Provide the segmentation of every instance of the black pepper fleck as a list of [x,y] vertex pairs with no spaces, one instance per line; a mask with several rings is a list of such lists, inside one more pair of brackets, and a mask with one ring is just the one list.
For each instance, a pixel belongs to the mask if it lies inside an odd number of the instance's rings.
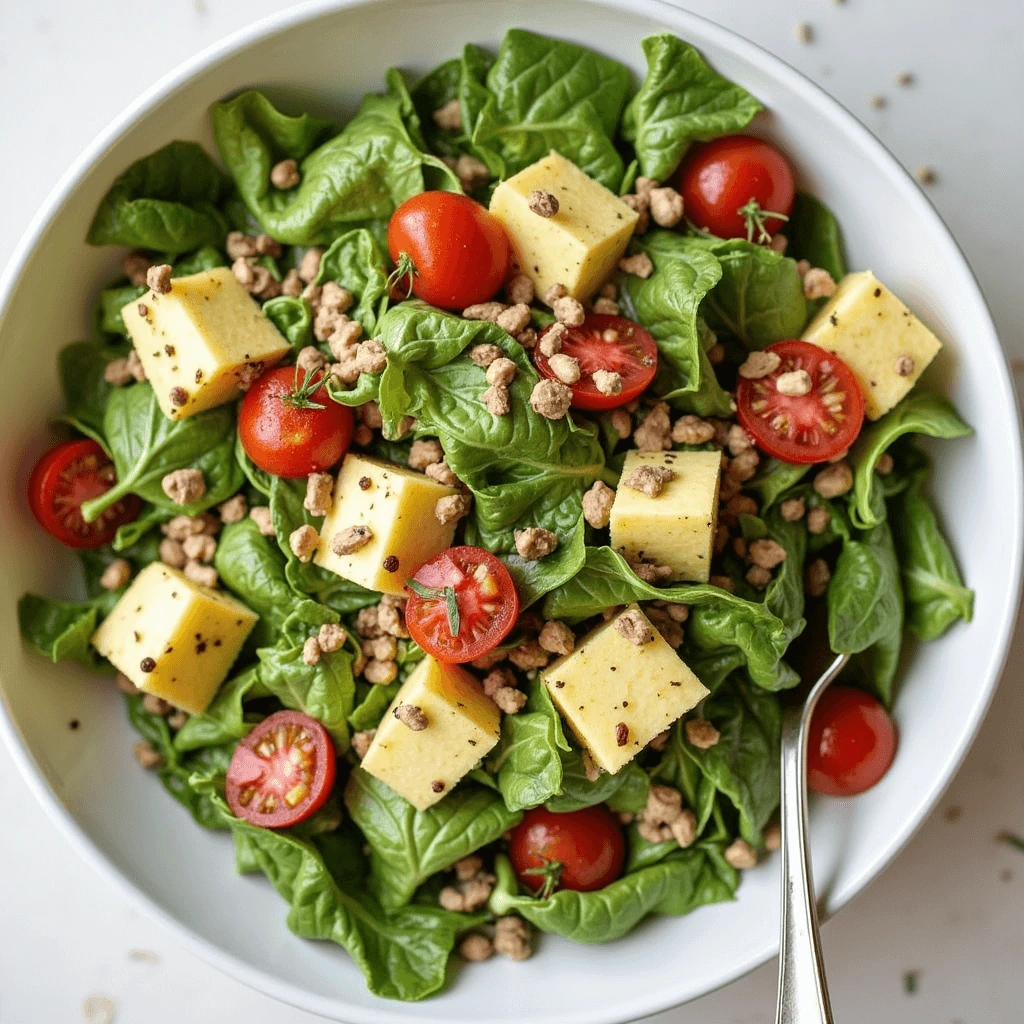
[[879,298],[877,297],[881,297],[881,289],[877,287],[874,291],[874,297]]
[[188,400],[188,394],[183,387],[178,386],[171,389],[169,396],[172,405],[179,407],[184,406]]
[[196,644],[195,651],[196,654],[200,654],[205,652],[207,648],[207,644],[206,641],[201,641]]
[[164,349],[165,353],[170,357],[174,356],[176,354],[176,350],[174,346],[170,344],[165,344]]
[[76,718],[69,721],[68,726],[71,731],[76,731],[80,726],[80,721]]
[[621,747],[627,745],[629,732],[628,727],[624,722],[618,722],[615,728],[615,736],[617,745]]
[[397,571],[399,567],[399,559],[394,555],[388,555],[383,561],[382,566],[384,570],[390,573],[393,573]]
[[445,787],[445,783],[440,780],[435,780],[431,782],[431,790],[436,793],[440,793],[444,791]]
[[365,491],[369,490],[372,485],[372,480],[367,476],[363,476],[358,480],[358,485],[361,490]]
[[144,657],[140,663],[140,670],[146,673],[150,673],[154,671],[156,667],[156,663],[154,659],[150,657]]

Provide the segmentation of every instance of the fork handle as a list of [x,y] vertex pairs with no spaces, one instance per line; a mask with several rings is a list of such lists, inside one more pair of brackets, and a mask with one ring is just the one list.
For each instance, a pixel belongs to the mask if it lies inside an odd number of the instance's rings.
[[782,877],[779,976],[776,1024],[834,1024],[824,970],[807,835],[807,791],[806,787],[807,731],[804,724],[809,721],[813,706],[788,709],[783,713],[781,747],[781,873]]

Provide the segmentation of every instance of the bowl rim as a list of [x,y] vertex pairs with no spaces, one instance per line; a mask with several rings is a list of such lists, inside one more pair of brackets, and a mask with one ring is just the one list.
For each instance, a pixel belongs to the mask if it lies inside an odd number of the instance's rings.
[[[973,305],[1000,357],[998,380],[988,382],[996,399],[1010,409],[1016,428],[1006,439],[1013,502],[1009,517],[1014,527],[1008,561],[1012,575],[1006,600],[999,612],[998,636],[980,676],[986,682],[965,721],[958,744],[949,751],[943,768],[919,797],[916,807],[864,871],[828,894],[828,917],[861,893],[891,862],[923,824],[952,781],[975,738],[1006,666],[1020,602],[1024,551],[1024,464],[1021,445],[1021,414],[1008,365],[984,293],[962,249],[935,206],[893,154],[852,112],[789,62],[734,31],[667,0],[583,0],[592,5],[675,22],[681,34],[690,23],[716,43],[799,92],[808,103],[862,146],[888,175],[903,201],[915,205],[919,214],[936,222],[955,261],[961,265],[972,292],[962,300]],[[73,848],[133,904],[163,924],[188,949],[229,976],[281,1002],[334,1020],[341,1011],[352,1024],[407,1024],[409,1018],[382,1000],[372,1009],[317,995],[267,974],[194,932],[118,870],[68,811],[48,783],[21,736],[4,699],[0,699],[0,734],[24,781]],[[32,251],[87,172],[150,111],[193,78],[244,49],[291,28],[346,9],[387,2],[383,0],[310,0],[266,16],[210,44],[165,74],[133,100],[99,132],[61,176],[30,221],[0,276],[0,323]],[[721,988],[765,963],[777,954],[777,942],[756,950],[719,975],[712,986],[697,995],[669,985],[646,997],[638,992],[594,1015],[594,1010],[564,1012],[535,1019],[534,1024],[614,1024],[661,1012]],[[474,1020],[445,1017],[452,1024],[476,1024]],[[442,6],[451,0],[427,0],[427,5]]]

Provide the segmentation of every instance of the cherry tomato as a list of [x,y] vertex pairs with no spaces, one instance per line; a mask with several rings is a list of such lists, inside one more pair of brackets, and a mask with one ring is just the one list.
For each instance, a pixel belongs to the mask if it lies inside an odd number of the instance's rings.
[[407,627],[413,639],[428,653],[440,661],[448,663],[463,663],[479,658],[496,647],[514,627],[519,611],[519,597],[509,572],[502,562],[488,551],[473,546],[460,546],[447,549],[422,565],[407,583],[408,599],[405,615]]
[[[658,348],[652,336],[638,324],[625,318],[611,315],[588,313],[582,326],[570,326],[559,351],[577,360],[580,368],[580,379],[570,386],[573,393],[572,407],[585,410],[603,410],[622,406],[636,398],[649,386],[657,370]],[[593,373],[601,369],[618,373],[622,379],[622,391],[613,395],[603,394],[594,384]],[[558,379],[538,345],[533,351],[535,363],[540,374],[547,378]]]
[[277,476],[293,478],[324,471],[337,463],[348,449],[353,433],[353,415],[350,409],[331,400],[323,384],[324,374],[319,371],[305,379],[302,371],[290,366],[271,369],[258,378],[246,393],[240,407],[238,423],[239,436],[248,456],[258,467]]
[[392,215],[388,230],[388,246],[392,260],[399,266],[402,254],[411,258],[415,269],[411,284],[412,292],[424,301],[444,309],[460,311],[468,306],[490,300],[506,281],[511,265],[511,248],[503,225],[480,204],[467,196],[444,191],[428,191],[407,199]]
[[897,740],[894,723],[884,707],[875,697],[862,690],[843,686],[831,686],[821,697],[813,713],[810,729],[808,753],[808,785],[812,790],[826,795],[851,796],[861,793],[873,786],[886,774],[894,758]]
[[625,858],[625,840],[617,817],[602,804],[567,813],[554,813],[540,806],[527,811],[519,824],[513,829],[509,843],[509,856],[516,874],[523,885],[537,893],[556,888],[584,891],[601,889],[620,877]]
[[[687,218],[698,227],[722,238],[746,238],[755,242],[766,242],[780,227],[791,211],[794,199],[794,175],[786,158],[770,144],[745,134],[724,137],[694,148],[685,162],[681,172],[680,183]],[[767,215],[780,214],[782,218]]]
[[333,787],[336,774],[336,755],[330,736],[318,721],[300,712],[285,710],[272,715],[262,721],[237,745],[227,772],[225,790],[227,801],[234,815],[253,824],[269,828],[289,827],[311,816],[324,805]]
[[[781,362],[777,369],[764,377],[752,380],[739,376],[736,394],[737,416],[742,426],[765,452],[789,463],[807,464],[827,461],[846,451],[859,435],[863,423],[864,401],[859,383],[850,368],[835,355],[800,339],[776,342],[764,351],[779,355]],[[777,389],[780,376],[803,370],[810,378],[810,390],[803,395],[784,394]]]
[[86,523],[81,514],[81,506],[85,501],[99,497],[113,487],[116,477],[111,460],[96,441],[89,438],[60,443],[43,455],[34,468],[29,481],[28,494],[30,507],[36,519],[56,539],[73,548],[97,548],[112,541],[119,526],[134,520],[142,507],[138,496],[129,494],[105,510],[92,523]]

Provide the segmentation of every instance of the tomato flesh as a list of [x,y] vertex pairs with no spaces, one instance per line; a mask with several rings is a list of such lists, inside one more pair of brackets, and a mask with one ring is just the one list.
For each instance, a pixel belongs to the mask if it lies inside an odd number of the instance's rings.
[[263,470],[281,477],[294,478],[329,469],[338,462],[348,449],[353,433],[353,415],[351,409],[331,400],[324,385],[324,373],[318,372],[310,378],[306,407],[289,399],[303,382],[303,374],[294,367],[279,367],[262,374],[246,392],[239,411],[238,430],[244,448],[250,459]]
[[116,480],[113,464],[100,445],[92,439],[80,439],[59,444],[44,454],[33,469],[28,486],[29,503],[34,516],[47,532],[67,546],[80,549],[100,547],[112,541],[119,526],[134,520],[141,510],[141,501],[136,495],[128,495],[106,509],[92,523],[85,523],[81,513],[81,505],[106,493]]
[[[447,549],[420,567],[407,585],[406,625],[412,637],[428,654],[445,663],[464,663],[478,658],[494,649],[514,627],[519,611],[519,598],[512,578],[503,563],[490,552],[471,546],[459,546]],[[457,633],[452,630],[451,599],[457,607]]]
[[401,204],[391,217],[388,230],[388,246],[391,257],[397,266],[403,253],[411,258],[416,270],[411,281],[412,292],[419,298],[443,309],[459,311],[471,305],[491,300],[505,282],[511,267],[511,247],[503,225],[479,203],[467,196],[444,191],[428,191],[412,197]]
[[[624,405],[638,397],[649,386],[657,371],[658,349],[653,337],[639,324],[619,316],[589,313],[581,326],[569,326],[559,352],[578,360],[580,369],[580,379],[569,386],[573,392],[572,407],[583,410],[606,410]],[[607,395],[598,390],[592,375],[599,369],[619,373],[622,379],[622,390],[616,395]],[[539,345],[532,351],[539,374],[550,379],[558,379]]]
[[[747,135],[726,136],[694,148],[684,164],[680,178],[680,190],[683,195],[687,218],[698,227],[722,238],[748,238],[751,234],[747,219],[739,211],[753,199],[765,213],[776,213],[788,217],[792,209],[795,192],[793,172],[786,158],[770,144]],[[771,236],[782,227],[783,220],[769,217],[762,221],[764,231]],[[755,225],[751,241],[764,241]]]
[[895,725],[885,708],[873,695],[859,689],[842,686],[831,686],[821,697],[814,711],[810,727],[808,754],[808,785],[812,790],[826,795],[851,796],[861,793],[875,785],[886,774],[894,759],[897,742]]
[[620,876],[625,859],[625,842],[620,824],[616,816],[604,805],[596,805],[567,813],[554,813],[541,806],[528,810],[521,821],[512,831],[509,843],[509,856],[520,883],[535,893],[542,891],[549,876],[556,883],[553,887],[578,891],[591,891],[603,888]]
[[296,711],[282,711],[270,716],[256,726],[236,747],[227,774],[225,788],[228,803],[236,817],[267,828],[281,828],[293,825],[309,817],[324,805],[333,787],[336,774],[336,757],[332,741],[323,726],[311,717]]
[[[804,464],[823,462],[842,454],[854,443],[863,425],[864,401],[860,386],[851,369],[837,356],[807,342],[792,340],[774,343],[765,350],[780,356],[780,366],[769,375],[755,380],[739,377],[736,396],[737,416],[742,426],[765,452],[786,462]],[[810,376],[812,390],[802,395],[783,394],[777,387],[780,375],[802,370]]]

